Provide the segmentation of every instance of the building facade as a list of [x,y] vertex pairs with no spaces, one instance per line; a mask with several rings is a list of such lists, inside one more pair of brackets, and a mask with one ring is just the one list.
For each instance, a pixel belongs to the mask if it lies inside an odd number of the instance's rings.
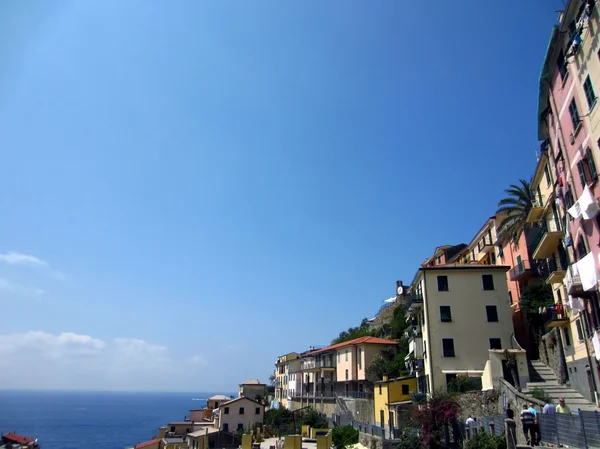
[[234,432],[238,430],[252,430],[255,424],[264,422],[264,405],[247,397],[243,396],[221,404],[218,410],[218,428],[225,432]]
[[434,267],[420,268],[413,281],[411,300],[407,308],[407,316],[413,325],[409,338],[409,352],[406,363],[417,378],[417,388],[419,392],[431,394],[439,389],[446,390],[449,383],[459,375],[464,375],[481,378],[489,356],[489,349],[513,348],[515,344],[512,338],[512,315],[508,298],[506,275],[508,267],[495,265],[457,264]]
[[295,387],[295,385],[291,384],[290,373],[297,371],[300,365],[300,355],[294,351],[277,358],[275,365],[275,394],[274,407],[278,408],[279,407],[289,408],[288,399],[291,395],[290,390],[290,385]]
[[245,397],[250,399],[265,398],[267,392],[266,388],[266,384],[262,383],[256,379],[252,379],[244,382],[239,385],[238,397]]
[[389,426],[393,428],[401,428],[400,415],[403,411],[411,410],[413,394],[417,392],[417,382],[414,376],[399,378],[389,380],[385,375],[383,379],[374,383],[374,422],[379,426],[384,427]]

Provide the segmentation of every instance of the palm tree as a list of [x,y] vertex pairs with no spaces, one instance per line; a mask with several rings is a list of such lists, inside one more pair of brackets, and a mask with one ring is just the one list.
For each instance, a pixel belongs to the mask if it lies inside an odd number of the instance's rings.
[[508,196],[499,202],[496,215],[503,215],[504,219],[498,228],[498,235],[500,240],[505,241],[512,239],[516,241],[525,229],[527,224],[526,220],[535,199],[535,195],[528,181],[521,179],[519,181],[521,185],[511,185],[505,191]]

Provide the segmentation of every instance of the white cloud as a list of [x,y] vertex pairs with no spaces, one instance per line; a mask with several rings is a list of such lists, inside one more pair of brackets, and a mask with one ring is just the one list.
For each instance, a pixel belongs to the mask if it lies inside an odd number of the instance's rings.
[[46,293],[45,290],[36,287],[23,285],[18,284],[10,281],[4,278],[0,278],[0,290],[3,290],[9,294],[17,296],[34,297],[38,297],[43,295]]
[[62,282],[63,282],[66,280],[66,276],[60,271],[56,270],[53,270],[51,274],[53,278]]
[[35,256],[20,253],[11,251],[4,254],[0,254],[0,262],[10,265],[18,265],[41,266],[48,266],[47,262],[44,261]]
[[61,358],[75,355],[94,354],[98,354],[107,346],[102,340],[83,335],[67,332],[56,335],[39,331],[31,331],[24,333],[19,333],[0,335],[0,354],[20,354],[24,351],[37,356],[55,358]]
[[189,357],[187,360],[190,364],[195,365],[201,365],[203,366],[208,364],[207,360],[202,356],[200,355],[196,355]]

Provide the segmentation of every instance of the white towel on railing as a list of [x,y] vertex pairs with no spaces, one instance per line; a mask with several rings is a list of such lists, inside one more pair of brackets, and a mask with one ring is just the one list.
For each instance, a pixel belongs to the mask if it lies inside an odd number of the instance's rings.
[[582,195],[578,201],[580,205],[583,218],[587,220],[593,218],[597,215],[600,210],[597,200],[593,196],[587,184]]
[[592,290],[597,287],[598,279],[598,270],[593,253],[589,252],[584,258],[577,262],[577,269],[579,273],[580,278],[583,289],[587,291]]
[[569,296],[569,305],[571,309],[577,312],[580,312],[584,310],[584,307],[580,298],[572,297],[574,296]]

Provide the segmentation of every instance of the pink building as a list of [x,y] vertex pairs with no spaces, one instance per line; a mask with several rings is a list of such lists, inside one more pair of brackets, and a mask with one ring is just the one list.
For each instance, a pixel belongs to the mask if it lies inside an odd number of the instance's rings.
[[542,152],[547,152],[553,172],[550,176],[554,182],[551,206],[559,226],[553,230],[555,234],[560,231],[565,233],[561,242],[567,250],[570,265],[562,284],[553,289],[556,303],[563,302],[571,306],[569,312],[570,320],[563,329],[563,341],[574,343],[564,344],[568,377],[572,385],[591,400],[598,394],[600,383],[600,365],[596,359],[591,341],[600,325],[600,309],[598,303],[597,281],[593,288],[583,288],[579,273],[583,267],[587,273],[597,271],[600,252],[600,215],[580,213],[581,206],[585,205],[585,190],[589,189],[591,196],[586,204],[595,206],[600,195],[597,166],[600,161],[599,141],[594,136],[595,130],[594,115],[597,108],[593,82],[596,78],[591,71],[598,59],[596,34],[599,24],[598,8],[592,1],[570,0],[559,18],[559,24],[553,28],[540,79],[539,114],[539,138],[542,142]]

